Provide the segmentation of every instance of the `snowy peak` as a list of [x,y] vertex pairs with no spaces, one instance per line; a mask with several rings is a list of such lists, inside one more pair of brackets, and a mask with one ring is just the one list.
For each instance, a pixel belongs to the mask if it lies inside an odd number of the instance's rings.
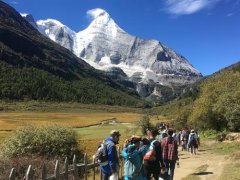
[[99,8],[95,8],[97,9],[94,9],[87,11],[87,14],[92,20],[90,24],[86,30],[91,31],[105,31],[110,32],[110,31],[114,32],[111,34],[116,35],[116,32],[119,31],[124,32],[115,22],[105,10]]
[[201,73],[197,70],[181,55],[164,45],[159,40],[146,40],[129,34],[120,28],[105,10],[98,8],[87,11],[88,18],[89,16],[92,21],[88,27],[82,31],[76,33],[60,22],[54,19],[40,20],[37,23],[38,27],[43,30],[48,37],[59,44],[72,51],[76,56],[80,57],[95,68],[107,71],[112,71],[112,69],[120,69],[127,75],[127,79],[135,83],[149,84],[154,83],[157,85],[164,85],[168,86],[177,85],[182,85],[194,82],[202,77]]
[[66,26],[60,22],[54,19],[49,19],[45,20],[38,20],[37,23],[38,26],[41,31],[52,40],[63,46],[68,49],[72,51],[74,46],[74,41],[76,34],[76,33]]
[[103,25],[107,24],[111,19],[109,14],[104,10],[99,8],[95,8],[97,9],[94,9],[87,11],[87,15],[91,18],[92,18],[92,23],[90,24],[94,23],[98,24]]
[[45,20],[38,20],[37,23],[39,26],[44,26],[48,25],[55,26],[63,27],[66,25],[64,25],[60,22],[54,19],[49,19]]
[[20,13],[22,17],[28,21],[35,29],[39,30],[37,25],[32,15],[30,14],[24,13]]

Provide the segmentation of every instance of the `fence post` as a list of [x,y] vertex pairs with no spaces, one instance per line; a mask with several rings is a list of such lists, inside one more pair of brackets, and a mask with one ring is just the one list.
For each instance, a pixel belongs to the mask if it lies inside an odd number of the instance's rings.
[[33,180],[34,172],[34,170],[33,170],[31,165],[29,165],[26,175],[26,180]]
[[87,159],[87,155],[85,152],[84,157],[84,166],[85,164],[84,171],[84,179],[87,180],[87,166],[88,164]]
[[12,168],[10,173],[9,180],[15,180],[15,177],[16,173],[14,168]]
[[73,175],[73,180],[78,180],[79,179],[78,176],[78,172],[76,160],[76,155],[74,155],[73,162],[73,172],[74,170]]
[[68,159],[66,156],[65,160],[64,167],[65,174],[64,172],[64,178],[62,179],[67,180],[68,180]]
[[60,173],[59,172],[59,162],[57,159],[55,166],[54,174],[55,180],[59,180]]
[[122,177],[121,178],[122,173],[122,169],[121,162],[122,164],[121,151],[120,153],[121,146],[119,145],[117,149],[118,153],[118,157],[120,161],[119,164],[118,174],[118,178],[121,179]]
[[41,173],[41,180],[45,180],[47,175],[46,167],[45,163],[42,164]]
[[95,158],[93,158],[93,165],[94,163],[93,172],[93,180],[95,180],[95,173],[96,175],[95,166]]

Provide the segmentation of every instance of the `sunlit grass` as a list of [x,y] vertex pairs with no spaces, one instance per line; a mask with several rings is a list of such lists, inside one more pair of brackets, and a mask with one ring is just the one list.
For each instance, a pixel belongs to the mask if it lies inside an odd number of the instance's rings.
[[[94,111],[90,112],[73,113],[53,112],[4,112],[0,113],[0,143],[8,136],[11,134],[8,131],[14,132],[17,129],[29,125],[37,126],[56,125],[74,127],[74,128],[94,125],[106,121],[113,121],[127,123],[134,123],[139,121],[143,116],[143,114],[127,112],[128,113],[116,112],[118,113],[103,112],[99,112]],[[94,132],[100,134],[104,131],[100,129],[100,133],[96,128]],[[89,139],[89,137],[95,138],[97,136],[91,135],[83,137]],[[125,128],[120,126],[119,128]],[[91,130],[85,130],[86,132]]]
[[103,112],[96,113],[98,112],[92,113],[63,113],[29,112],[21,112],[19,113],[15,112],[9,113],[0,113],[0,130],[14,130],[27,124],[30,124],[38,126],[47,125],[51,125],[55,124],[64,126],[79,127],[87,126],[95,124],[100,123],[103,121],[110,120],[115,120],[119,122],[135,122],[139,121],[142,117],[143,116],[142,114],[132,113],[107,113]]
[[96,152],[98,145],[107,137],[108,137],[111,130],[115,129],[119,130],[121,134],[119,144],[122,147],[123,144],[125,139],[129,138],[133,135],[141,135],[140,129],[139,129],[137,125],[133,124],[116,124],[114,125],[110,124],[106,124],[104,125],[96,126],[84,128],[75,129],[75,131],[76,129],[78,136],[79,134],[81,150],[82,148],[87,154],[92,155]]

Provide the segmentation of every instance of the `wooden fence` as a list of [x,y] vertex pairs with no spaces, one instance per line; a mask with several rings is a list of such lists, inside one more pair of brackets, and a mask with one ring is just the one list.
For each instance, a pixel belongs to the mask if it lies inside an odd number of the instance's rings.
[[[65,159],[64,166],[64,171],[62,172],[60,172],[60,165],[58,159],[55,164],[54,174],[49,176],[47,176],[47,169],[44,163],[43,164],[41,168],[41,170],[40,177],[36,179],[47,180],[68,180],[69,176],[73,176],[73,180],[80,180],[80,175],[85,179],[83,180],[87,180],[88,176],[88,170],[92,170],[93,174],[92,173],[93,180],[95,180],[96,176],[96,167],[100,167],[99,166],[93,159],[93,162],[88,164],[87,159],[87,155],[85,152],[84,157],[84,162],[82,163],[77,163],[76,161],[76,157],[74,154],[73,163],[71,167],[70,168],[68,158]],[[34,178],[34,171],[32,166],[30,165],[29,165],[24,179],[27,180],[33,180],[37,178]],[[14,168],[12,168],[9,176],[9,180],[15,180],[16,178],[16,172]],[[79,174],[79,170],[83,170],[84,174]],[[119,178],[122,174],[122,168],[120,168],[120,171]]]

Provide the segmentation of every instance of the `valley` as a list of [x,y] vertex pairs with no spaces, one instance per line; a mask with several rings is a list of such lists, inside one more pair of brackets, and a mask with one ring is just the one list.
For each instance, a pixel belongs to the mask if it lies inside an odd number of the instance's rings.
[[[66,17],[72,13],[61,13],[51,18],[44,10],[44,16],[40,16],[40,11],[33,15],[17,10],[21,3],[0,1],[0,179],[8,179],[11,167],[16,167],[18,178],[22,179],[27,169],[29,162],[34,162],[36,166],[36,173],[40,175],[40,168],[43,159],[53,169],[55,159],[72,158],[76,154],[79,162],[83,162],[84,153],[88,153],[85,160],[92,160],[92,155],[96,153],[97,146],[108,136],[111,130],[115,129],[119,131],[121,135],[118,147],[121,149],[125,140],[133,135],[146,136],[146,129],[155,128],[158,132],[161,126],[170,127],[178,131],[185,129],[199,131],[201,144],[196,156],[191,155],[179,147],[180,168],[176,168],[175,175],[176,180],[208,180],[239,179],[240,160],[239,139],[226,137],[233,132],[239,136],[240,128],[240,66],[239,55],[233,50],[238,46],[238,34],[234,37],[229,29],[239,32],[238,28],[234,28],[227,24],[221,27],[214,23],[223,22],[237,24],[230,19],[238,13],[224,14],[225,20],[214,19],[211,23],[202,26],[218,13],[207,13],[208,21],[204,15],[202,23],[197,19],[180,18],[180,15],[156,18],[158,14],[163,15],[165,10],[153,13],[147,12],[145,7],[141,14],[148,15],[154,14],[153,18],[141,19],[142,27],[136,25],[136,35],[127,32],[127,26],[122,23],[132,19],[122,16],[127,13],[118,12],[121,6],[111,12],[109,7],[105,9],[92,7],[86,11],[88,26],[82,22],[78,25],[82,30],[73,29],[69,24],[77,24],[78,20],[75,15],[73,19]],[[182,0],[189,6],[204,1]],[[170,0],[166,1],[169,7],[174,3],[181,5],[180,1]],[[204,64],[205,73],[199,71],[200,64]],[[65,12],[68,6],[70,3],[62,5]],[[156,21],[148,27],[147,23],[152,20]],[[146,38],[140,37],[147,29]],[[164,44],[169,41],[174,49]],[[212,26],[219,28],[214,30],[207,30]],[[137,19],[128,23],[134,26]],[[120,14],[123,21],[118,25]],[[208,68],[212,68],[210,73],[206,73]],[[178,51],[185,52],[182,56]],[[193,67],[192,62],[198,65]],[[170,22],[167,26],[165,20]],[[221,1],[213,1],[217,4]],[[188,12],[185,17],[192,13]],[[232,41],[227,43],[228,38]],[[214,141],[217,137],[219,142]],[[65,16],[65,20],[60,17]],[[40,2],[36,1],[34,5]],[[214,6],[214,3],[208,5]]]

